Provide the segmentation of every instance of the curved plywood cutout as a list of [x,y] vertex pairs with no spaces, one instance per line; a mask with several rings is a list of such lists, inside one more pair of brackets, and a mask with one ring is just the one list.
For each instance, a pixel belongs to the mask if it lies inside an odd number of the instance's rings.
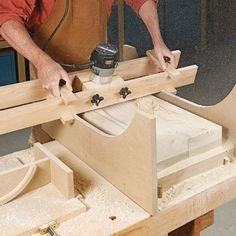
[[17,186],[8,193],[0,198],[0,205],[3,205],[7,203],[15,198],[22,193],[31,181],[36,173],[37,167],[36,165],[33,165],[29,167],[25,176],[24,177]]
[[168,93],[162,92],[157,96],[173,104],[183,108],[189,111],[207,119],[220,125],[223,126],[224,130],[224,134],[225,138],[229,138],[236,146],[236,118],[235,120],[236,112],[236,86],[235,86],[229,95],[223,100],[217,104],[212,106],[202,106],[188,101],[184,99],[174,95]]
[[78,117],[73,125],[67,125],[63,126],[60,121],[53,122],[43,125],[43,129],[67,148],[126,195],[148,212],[151,214],[157,214],[157,181],[156,158],[156,122],[154,117],[138,110],[133,121],[126,131],[117,137],[106,135],[85,121]]

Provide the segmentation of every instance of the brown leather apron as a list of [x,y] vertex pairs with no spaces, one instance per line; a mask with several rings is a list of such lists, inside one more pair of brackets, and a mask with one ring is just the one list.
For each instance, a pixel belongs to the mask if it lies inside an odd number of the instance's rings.
[[[107,39],[107,22],[109,14],[107,0],[70,0],[69,12],[66,18],[50,43],[48,48],[46,51],[54,60],[65,63],[83,63],[88,62],[89,58],[91,52],[99,42],[105,42]],[[57,0],[53,11],[47,22],[43,24],[33,37],[36,43],[41,47],[49,37],[55,28],[64,13],[66,1],[64,0]]]

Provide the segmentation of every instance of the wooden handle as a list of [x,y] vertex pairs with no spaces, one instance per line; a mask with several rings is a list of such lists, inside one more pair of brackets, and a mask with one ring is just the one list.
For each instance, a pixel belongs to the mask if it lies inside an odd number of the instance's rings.
[[[167,65],[166,73],[167,72],[169,76],[170,77],[173,79],[177,79],[181,77],[181,73],[172,65],[168,63],[166,63]],[[147,51],[146,54],[151,60],[155,62],[155,64],[159,67],[161,67],[161,65],[158,59],[149,51]]]
[[37,169],[37,166],[35,165],[31,165],[33,166],[30,166],[26,174],[21,182],[11,191],[7,194],[0,198],[0,205],[3,205],[7,203],[15,198],[21,193],[22,193],[31,181],[33,178]]

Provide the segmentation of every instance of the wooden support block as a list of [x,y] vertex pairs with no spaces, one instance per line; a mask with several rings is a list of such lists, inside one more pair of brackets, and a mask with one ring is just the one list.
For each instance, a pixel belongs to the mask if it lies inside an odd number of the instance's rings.
[[202,216],[201,216],[194,220],[175,230],[169,233],[168,236],[200,236],[202,230],[203,230],[214,224],[214,211],[211,211],[206,214]]
[[66,114],[62,115],[60,119],[61,121],[64,125],[67,124],[73,124],[75,120],[74,115],[67,113],[69,114]]
[[123,45],[123,61],[131,60],[134,59],[138,58],[138,54],[136,48],[132,46],[128,45]]

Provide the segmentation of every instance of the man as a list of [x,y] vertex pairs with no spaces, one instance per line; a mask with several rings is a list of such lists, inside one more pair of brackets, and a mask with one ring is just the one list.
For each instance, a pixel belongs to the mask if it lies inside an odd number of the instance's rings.
[[[47,50],[47,53],[40,48],[47,40],[63,14],[65,7],[65,0],[5,0],[0,2],[0,36],[4,39],[14,48],[32,63],[37,70],[38,77],[41,81],[42,86],[50,91],[55,96],[60,96],[59,85],[60,78],[66,81],[67,88],[71,90],[71,82],[66,72],[56,61],[67,63],[83,63],[87,61],[92,50],[98,43],[106,41],[107,20],[111,10],[112,5],[115,0],[70,0],[69,13],[65,21],[54,37]],[[173,56],[163,41],[161,36],[156,6],[156,0],[125,0],[126,3],[132,7],[145,23],[149,31],[152,38],[156,54],[161,63],[163,71],[167,68],[162,56],[169,56],[173,65]],[[31,35],[34,35],[34,41],[32,40]]]

